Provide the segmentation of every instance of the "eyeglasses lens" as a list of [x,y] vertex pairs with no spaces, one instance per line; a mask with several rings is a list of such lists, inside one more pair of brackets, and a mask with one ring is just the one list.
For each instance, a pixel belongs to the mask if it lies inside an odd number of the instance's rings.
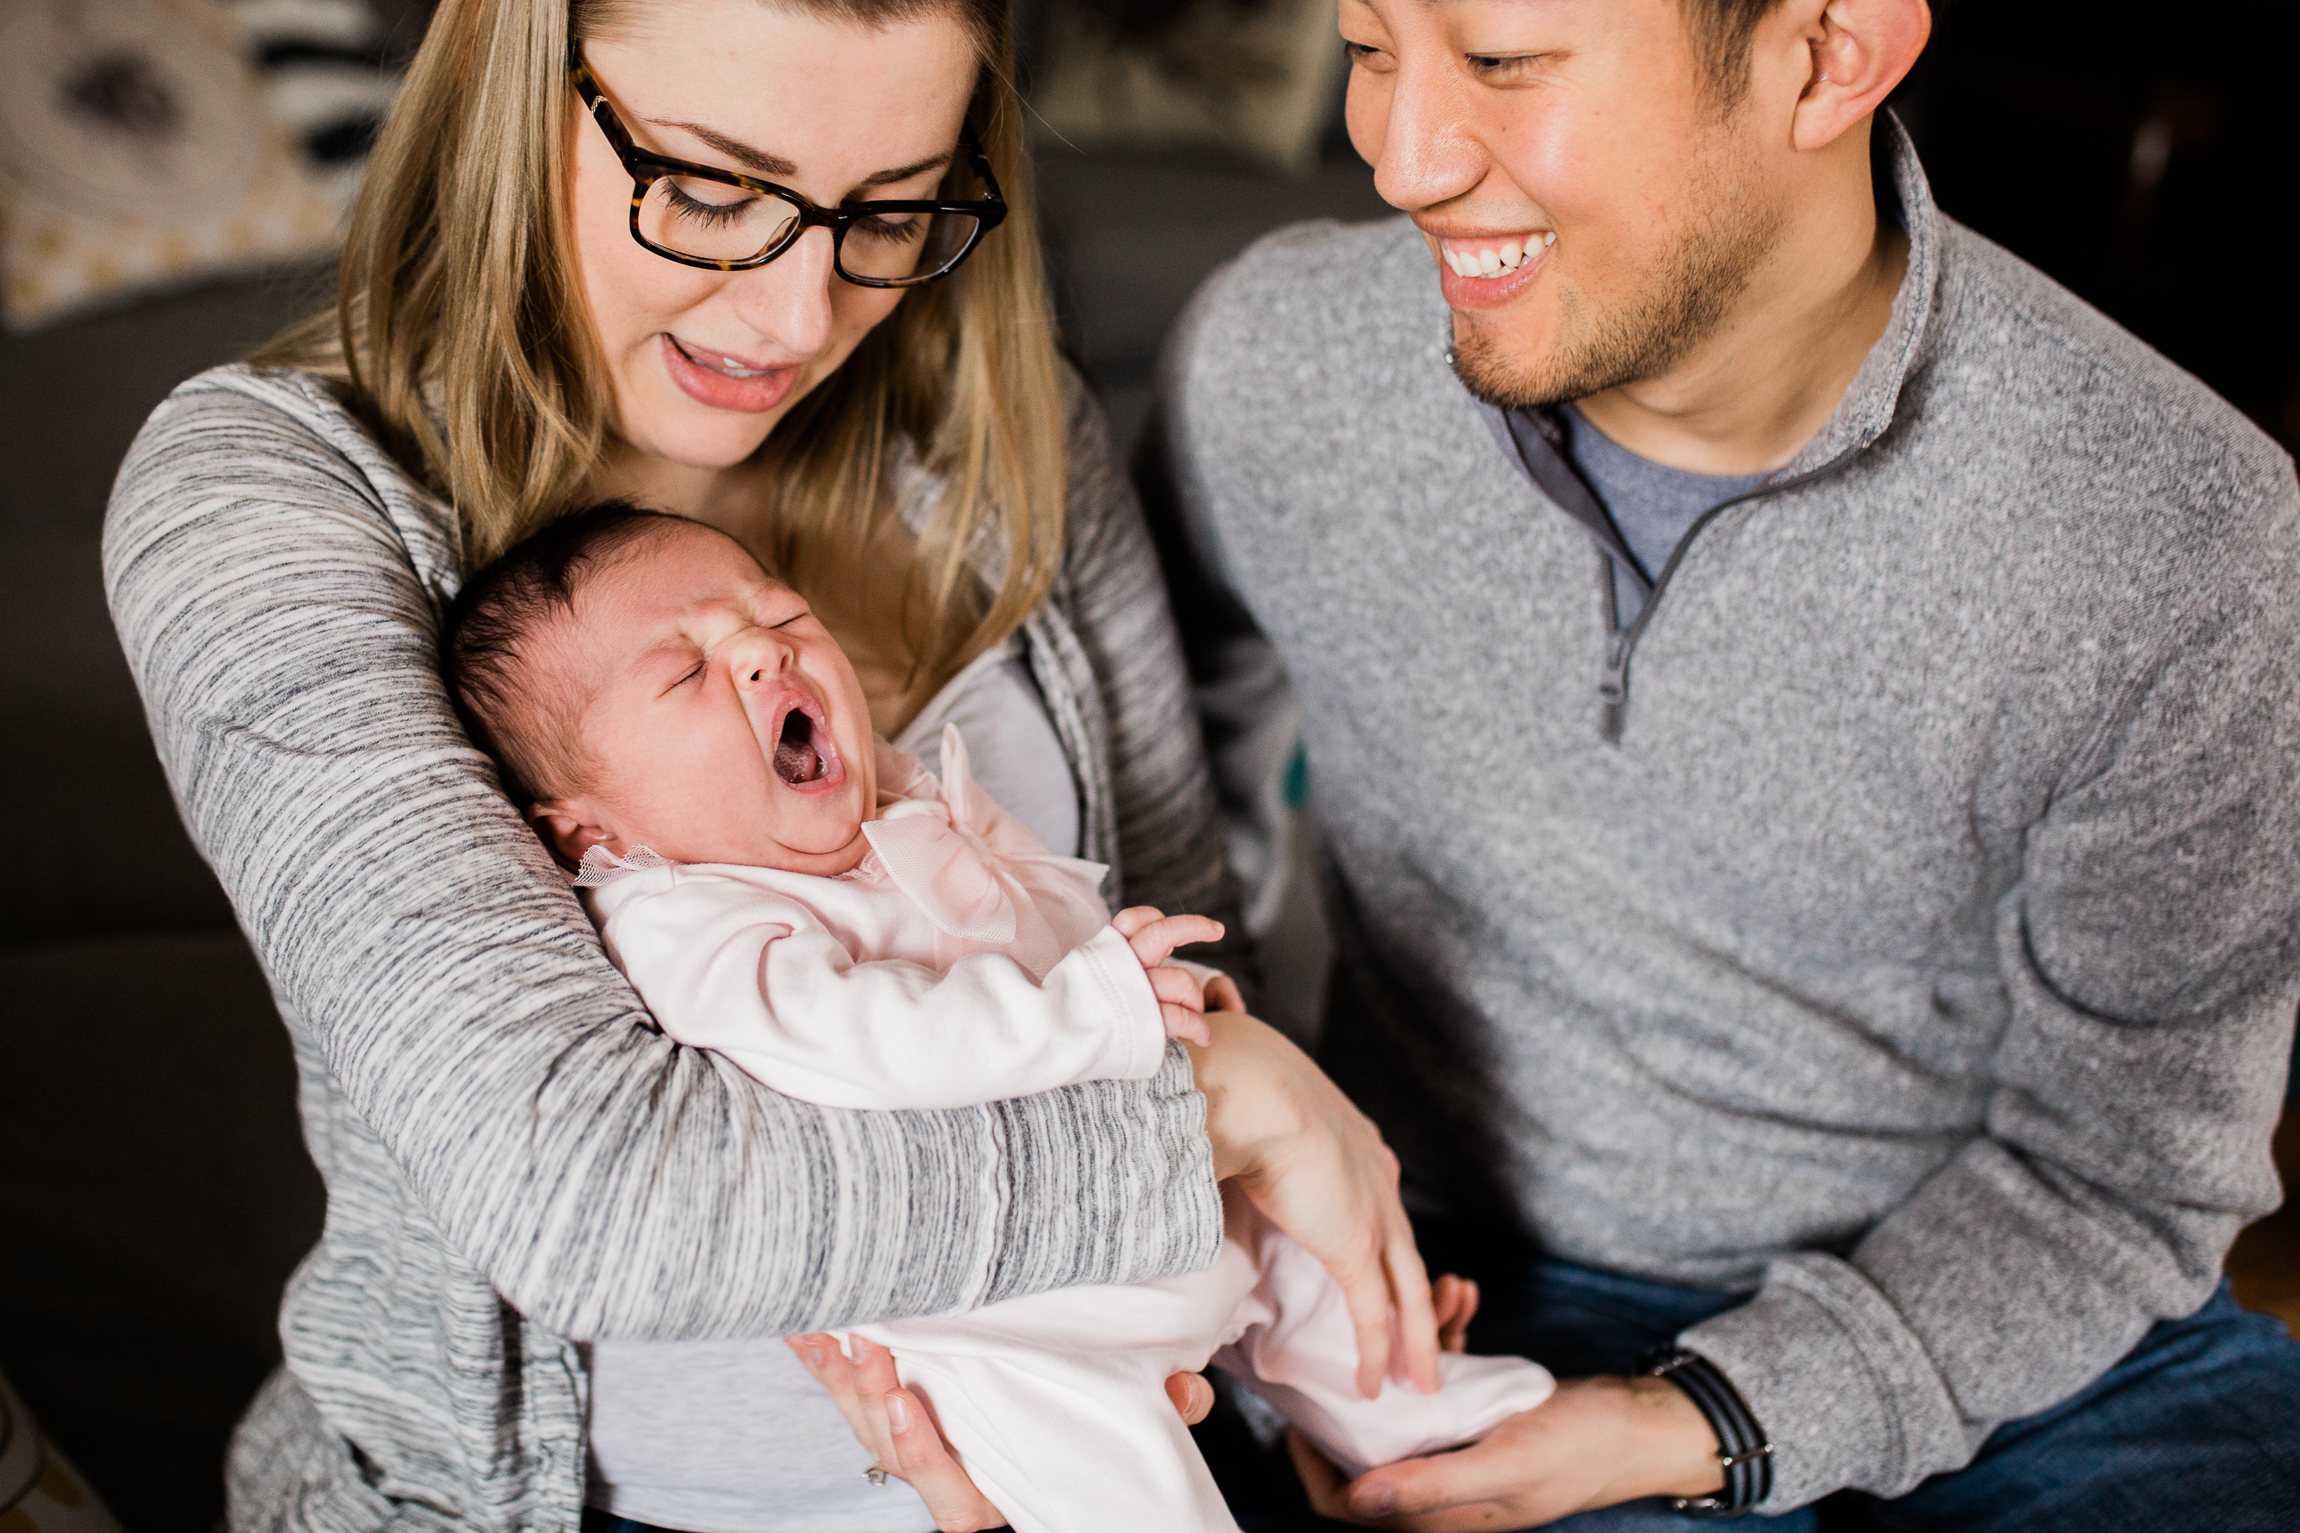
[[975,236],[980,221],[972,215],[944,212],[881,214],[860,219],[848,227],[839,252],[839,265],[846,274],[870,280],[887,281],[922,280],[942,272],[958,259]]
[[782,199],[699,177],[663,176],[650,182],[640,209],[638,230],[649,243],[684,255],[712,261],[740,261],[749,259],[783,239],[800,216],[799,208]]

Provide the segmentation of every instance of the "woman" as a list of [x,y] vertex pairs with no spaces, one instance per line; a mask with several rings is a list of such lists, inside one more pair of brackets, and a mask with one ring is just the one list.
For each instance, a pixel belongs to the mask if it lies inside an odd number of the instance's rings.
[[[838,1322],[917,1315],[1067,1284],[1149,1278],[1209,1260],[1219,1232],[1214,1175],[1233,1175],[1345,1281],[1377,1377],[1394,1309],[1428,1378],[1429,1299],[1377,1137],[1303,1057],[1254,1021],[1232,1014],[1191,1070],[941,1114],[843,1114],[781,1099],[654,1032],[537,843],[453,723],[433,670],[436,614],[465,571],[580,500],[624,494],[725,528],[810,594],[863,671],[876,725],[891,736],[953,714],[982,734],[991,790],[1026,796],[1049,840],[1111,865],[1127,900],[1205,911],[1224,898],[1204,772],[1170,624],[1137,510],[1110,467],[1101,419],[1054,356],[997,0],[447,0],[379,145],[348,245],[339,307],[243,366],[195,378],[158,410],[121,471],[105,539],[111,602],[184,813],[264,963],[297,1047],[308,1141],[330,1189],[326,1234],[287,1290],[284,1363],[243,1422],[228,1471],[233,1526],[575,1528],[586,1501],[631,1516],[668,1504],[712,1531],[806,1527],[905,1532],[997,1522],[884,1371],[837,1369],[818,1390],[772,1337]],[[866,1483],[841,1408],[885,1467],[910,1475],[927,1507]]]

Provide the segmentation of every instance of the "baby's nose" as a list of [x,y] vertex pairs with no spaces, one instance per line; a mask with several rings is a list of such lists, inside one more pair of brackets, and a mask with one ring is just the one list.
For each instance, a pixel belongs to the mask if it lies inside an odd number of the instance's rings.
[[755,630],[730,641],[728,656],[733,677],[738,686],[746,689],[763,685],[775,678],[788,662],[790,653],[787,646],[780,644],[769,633]]

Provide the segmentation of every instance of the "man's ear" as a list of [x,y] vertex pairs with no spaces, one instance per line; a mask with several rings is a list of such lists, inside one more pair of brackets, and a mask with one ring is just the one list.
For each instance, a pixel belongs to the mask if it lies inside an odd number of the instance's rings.
[[1930,36],[1931,16],[1927,0],[1830,0],[1808,31],[1812,71],[1792,117],[1792,141],[1798,150],[1824,149],[1879,106],[1915,63]]
[[605,824],[596,806],[585,798],[539,801],[526,809],[526,816],[555,855],[569,867],[578,867],[585,852],[593,846],[605,846],[608,851],[619,853],[622,849],[619,837]]

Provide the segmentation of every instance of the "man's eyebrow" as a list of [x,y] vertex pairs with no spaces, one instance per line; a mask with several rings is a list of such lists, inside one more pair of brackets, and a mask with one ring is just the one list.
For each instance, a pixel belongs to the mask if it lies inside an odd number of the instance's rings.
[[[797,175],[798,165],[786,159],[755,148],[706,125],[681,120],[642,118],[651,125],[681,130],[761,176],[787,178]],[[911,164],[877,172],[858,183],[863,187],[875,187],[897,183],[949,164],[954,156],[946,152]]]

